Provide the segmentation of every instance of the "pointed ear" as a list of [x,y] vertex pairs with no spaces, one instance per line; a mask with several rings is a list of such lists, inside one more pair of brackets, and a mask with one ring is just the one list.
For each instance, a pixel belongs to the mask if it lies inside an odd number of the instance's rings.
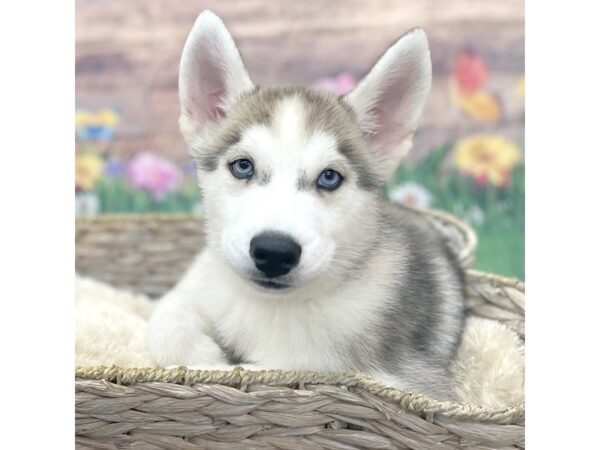
[[180,62],[179,81],[179,94],[181,107],[180,128],[185,140],[189,143],[200,133],[220,119],[228,114],[238,98],[245,92],[252,89],[253,85],[245,69],[239,53],[231,36],[220,18],[207,9],[199,15],[186,41]]
[[404,35],[384,53],[369,73],[346,98],[356,113],[360,129],[381,164],[381,168],[387,177],[391,176],[412,145],[412,139],[431,87],[431,62],[427,38],[423,29],[414,29]]

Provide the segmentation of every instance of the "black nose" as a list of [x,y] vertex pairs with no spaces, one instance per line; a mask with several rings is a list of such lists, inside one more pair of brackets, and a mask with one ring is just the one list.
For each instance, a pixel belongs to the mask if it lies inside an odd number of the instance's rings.
[[270,232],[264,232],[254,237],[250,243],[250,254],[253,259],[258,270],[264,273],[267,278],[272,278],[289,273],[291,269],[297,265],[299,261],[301,253],[301,248],[294,240],[282,233]]

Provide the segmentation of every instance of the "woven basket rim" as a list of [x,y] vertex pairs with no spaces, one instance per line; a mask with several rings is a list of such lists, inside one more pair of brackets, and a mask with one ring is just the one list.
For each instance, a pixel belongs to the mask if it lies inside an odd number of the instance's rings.
[[468,223],[462,221],[455,216],[447,212],[441,210],[428,208],[418,208],[402,205],[402,207],[416,212],[425,214],[451,224],[459,230],[464,239],[464,245],[462,248],[458,257],[460,261],[467,259],[471,254],[473,256],[478,243],[477,235]]
[[495,285],[500,285],[512,287],[524,293],[525,291],[525,282],[515,277],[510,277],[477,270],[473,269],[469,269],[465,271],[467,276],[474,279],[479,280],[485,280],[490,282]]
[[[297,386],[301,388],[305,385],[333,385],[360,388],[396,404],[406,411],[414,413],[435,414],[450,418],[488,423],[522,423],[524,419],[525,405],[521,404],[503,408],[485,408],[478,405],[468,404],[452,401],[441,401],[409,391],[386,386],[372,378],[358,372],[335,373],[327,372],[267,370],[250,371],[238,366],[230,371],[191,370],[183,367],[169,369],[159,368],[131,368],[98,366],[94,367],[76,367],[75,378],[81,380],[103,380],[122,385],[128,385],[140,383],[163,382],[174,384],[190,385],[198,383],[209,384],[218,384],[243,388],[251,384],[262,384],[270,386]],[[515,278],[509,278],[483,272],[468,270],[468,277],[489,281],[497,285],[509,286],[524,292],[524,283]]]
[[75,371],[76,380],[89,380],[106,381],[126,386],[142,383],[165,383],[181,385],[208,384],[216,384],[245,389],[247,385],[259,384],[275,387],[280,386],[297,387],[302,390],[306,385],[329,385],[360,388],[395,404],[405,411],[412,413],[433,414],[449,418],[487,423],[514,424],[523,422],[525,409],[524,404],[501,408],[488,409],[480,406],[452,401],[440,401],[414,392],[389,387],[364,374],[357,372],[336,373],[330,372],[296,371],[267,370],[251,371],[239,366],[230,371],[208,370],[193,370],[182,367],[168,369],[160,368],[124,368],[116,366],[97,366],[95,367],[77,367]]

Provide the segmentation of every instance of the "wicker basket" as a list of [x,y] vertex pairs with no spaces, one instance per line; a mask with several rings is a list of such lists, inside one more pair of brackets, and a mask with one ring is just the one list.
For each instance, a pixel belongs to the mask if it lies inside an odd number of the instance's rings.
[[[331,373],[267,371],[250,372],[239,368],[229,372],[153,369],[124,369],[116,367],[76,368],[76,441],[79,448],[215,449],[389,449],[524,448],[524,405],[494,410],[453,402],[440,402],[424,396],[383,386],[376,381],[356,373],[337,374]],[[77,272],[156,297],[171,288],[202,244],[202,219],[190,216],[128,216],[122,215],[78,220],[76,226],[77,243],[76,260]],[[513,329],[524,339],[524,285],[519,281],[473,271],[467,271],[468,314],[499,320]],[[472,231],[451,216],[429,211],[424,213],[445,232],[466,268],[472,260],[476,241]]]

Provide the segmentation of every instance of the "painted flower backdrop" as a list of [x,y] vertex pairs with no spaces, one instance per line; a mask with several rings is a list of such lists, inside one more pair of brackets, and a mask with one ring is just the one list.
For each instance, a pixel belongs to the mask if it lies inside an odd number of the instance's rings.
[[[430,149],[426,157],[417,162],[405,163],[384,188],[384,193],[392,201],[416,207],[448,210],[471,224],[479,235],[479,244],[476,267],[483,270],[524,278],[524,170],[522,145],[492,128],[502,119],[502,96],[487,86],[494,75],[487,61],[468,48],[458,55],[448,81],[448,96],[450,107],[480,131],[459,136],[456,140]],[[80,216],[119,212],[189,212],[201,215],[202,206],[197,187],[196,170],[192,162],[178,163],[163,156],[165,152],[143,148],[127,160],[122,159],[112,143],[123,118],[116,108],[104,108],[98,111],[77,110],[75,128],[79,145],[75,161],[75,213]],[[312,85],[341,95],[350,91],[356,83],[356,76],[343,72],[335,76],[316,80]],[[502,92],[523,100],[525,83],[522,77],[512,92]]]
[[120,120],[118,113],[109,107],[97,112],[81,110],[76,111],[76,136],[81,145],[75,159],[75,208],[77,216],[86,216],[104,213],[131,212],[136,213],[159,212],[198,212],[199,195],[195,175],[195,167],[189,163],[179,165],[156,152],[142,150],[127,161],[121,159],[113,150],[110,143],[118,127]]
[[475,265],[478,269],[524,278],[524,196],[525,184],[524,151],[521,144],[494,130],[493,126],[503,121],[502,95],[516,97],[523,101],[525,93],[524,77],[520,78],[513,91],[498,93],[487,86],[493,74],[486,60],[469,48],[457,57],[448,83],[450,104],[472,124],[471,128],[480,128],[482,132],[468,133],[461,136],[454,142],[448,142],[432,150],[424,160],[411,164],[404,164],[386,187],[386,192],[390,200],[413,206],[438,208],[449,211],[466,221],[477,231],[479,241]]

